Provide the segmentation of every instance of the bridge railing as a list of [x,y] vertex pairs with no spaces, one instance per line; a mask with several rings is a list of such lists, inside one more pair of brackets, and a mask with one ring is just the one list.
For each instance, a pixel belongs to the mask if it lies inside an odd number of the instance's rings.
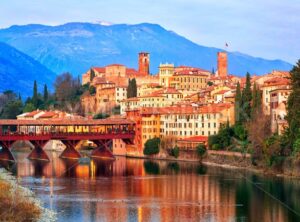
[[135,133],[135,131],[131,130],[110,130],[112,131],[103,132],[105,131],[93,132],[36,132],[27,132],[29,133],[21,132],[4,132],[0,133],[0,136],[10,136],[8,135],[17,136],[40,136],[38,135],[44,136],[48,136],[46,135],[53,136],[61,136],[82,135],[86,136],[87,135],[108,135],[125,134],[129,134],[134,135]]

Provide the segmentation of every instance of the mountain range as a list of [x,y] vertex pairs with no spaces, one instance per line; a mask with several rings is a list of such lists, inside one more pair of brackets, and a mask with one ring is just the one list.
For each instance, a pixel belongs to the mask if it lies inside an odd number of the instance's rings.
[[47,84],[50,89],[52,88],[52,84],[55,78],[55,73],[51,71],[29,56],[6,44],[0,42],[0,92],[11,89],[18,93],[22,94],[23,96],[27,96],[32,95],[33,86],[34,80],[37,80],[40,91],[43,89],[44,84]]
[[[217,52],[223,50],[217,48],[202,46],[195,43],[179,35],[172,31],[168,31],[159,25],[146,23],[131,25],[124,24],[112,25],[106,25],[87,23],[67,23],[67,24],[56,26],[49,26],[36,24],[19,26],[15,25],[5,29],[0,29],[0,41],[7,44],[1,44],[2,50],[1,56],[3,57],[5,48],[10,52],[1,61],[2,72],[6,70],[5,76],[6,80],[6,85],[1,84],[1,88],[3,88],[14,85],[18,82],[32,80],[24,77],[37,78],[42,81],[49,81],[55,77],[55,74],[59,74],[65,72],[70,72],[75,76],[80,75],[85,72],[92,66],[103,66],[114,63],[120,63],[130,67],[137,68],[137,60],[138,52],[142,51],[146,51],[150,53],[150,69],[151,73],[157,73],[159,64],[167,62],[177,65],[186,65],[193,66],[209,70],[216,69],[216,60]],[[290,70],[293,66],[287,62],[280,60],[270,60],[254,57],[238,52],[228,52],[229,68],[229,73],[244,76],[247,71],[253,74],[263,74],[271,71],[275,69],[282,70]],[[31,61],[31,65],[26,65],[26,61]],[[27,71],[26,76],[22,69]],[[0,73],[0,78],[5,78]],[[16,49],[9,48],[9,46],[13,47]],[[6,76],[11,75],[10,79]],[[14,71],[12,67],[16,67]]]

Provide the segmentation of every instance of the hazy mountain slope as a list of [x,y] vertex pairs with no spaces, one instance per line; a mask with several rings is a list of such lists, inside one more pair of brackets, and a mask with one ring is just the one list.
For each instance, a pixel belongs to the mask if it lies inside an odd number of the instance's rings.
[[[86,71],[90,66],[101,66],[113,63],[121,63],[131,67],[137,67],[137,53],[140,51],[147,51],[151,53],[151,72],[156,73],[160,62],[171,62],[177,65],[181,64],[194,66],[212,70],[212,67],[216,67],[216,54],[220,49],[202,46],[198,45],[171,31],[168,31],[158,25],[145,23],[134,25],[127,25],[123,24],[108,26],[104,26],[99,24],[81,23],[69,23],[64,25],[56,26],[31,25],[21,26],[13,26],[9,28],[0,30],[0,41],[4,41],[32,57],[51,70],[56,73],[61,73],[65,71],[70,71],[75,75],[79,75]],[[252,73],[260,74],[268,72],[274,69],[287,70],[291,68],[290,64],[280,60],[269,60],[253,57],[236,52],[229,53],[229,71],[236,74],[243,75],[248,71]]]
[[53,81],[56,75],[41,64],[25,54],[6,44],[0,42],[0,92],[10,89],[22,94],[23,96],[27,96],[32,94],[33,84],[34,80],[37,80],[41,90],[46,82],[50,89]]

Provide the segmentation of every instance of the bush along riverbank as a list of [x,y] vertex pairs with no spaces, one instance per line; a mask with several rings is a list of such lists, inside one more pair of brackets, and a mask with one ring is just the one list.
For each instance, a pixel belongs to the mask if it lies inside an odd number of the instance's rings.
[[33,221],[49,222],[56,221],[56,215],[54,212],[44,208],[41,202],[36,198],[34,193],[28,189],[18,185],[16,178],[4,169],[0,169],[0,221]]

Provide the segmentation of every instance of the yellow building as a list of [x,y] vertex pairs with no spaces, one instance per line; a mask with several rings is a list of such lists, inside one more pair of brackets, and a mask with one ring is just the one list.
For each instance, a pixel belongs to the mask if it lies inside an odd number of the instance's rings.
[[151,107],[145,107],[139,108],[137,113],[137,109],[133,110],[127,110],[127,116],[134,112],[136,116],[140,116],[137,122],[137,127],[141,126],[141,134],[140,141],[136,141],[143,147],[145,142],[149,139],[157,137],[163,138],[170,137],[177,139],[182,139],[194,136],[207,136],[217,134],[222,124],[225,125],[229,120],[230,126],[234,124],[234,104],[212,104],[205,106],[198,107],[188,106],[175,106],[155,108]]
[[270,115],[271,109],[270,110],[271,98],[271,91],[288,86],[290,83],[289,79],[288,78],[280,77],[275,77],[264,81],[264,83],[261,87],[262,93],[262,97],[263,111],[265,115]]
[[176,70],[174,74],[172,79],[171,80],[171,87],[173,87],[179,90],[190,90],[197,91],[199,90],[207,87],[208,78],[210,77],[210,72],[197,68],[187,67],[185,68],[176,68]]
[[164,89],[157,90],[148,95],[143,96],[135,98],[132,98],[126,99],[120,102],[121,110],[121,114],[125,114],[125,111],[131,109],[135,109],[139,107],[165,107],[174,105],[181,101],[183,97],[182,93],[177,90],[173,88],[162,88]]
[[159,69],[159,84],[164,87],[170,87],[171,85],[171,79],[173,78],[175,67],[174,69],[174,64],[170,64],[166,63],[167,64],[160,64]]

